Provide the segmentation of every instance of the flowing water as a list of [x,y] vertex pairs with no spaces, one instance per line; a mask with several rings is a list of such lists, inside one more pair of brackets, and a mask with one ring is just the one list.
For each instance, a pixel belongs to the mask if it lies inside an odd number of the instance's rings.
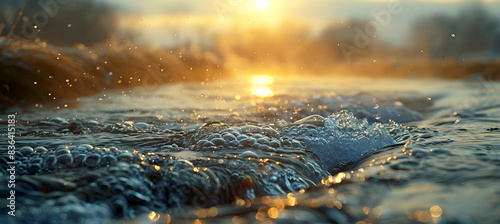
[[[266,76],[256,76],[251,79],[223,80],[193,84],[177,84],[110,91],[90,97],[81,97],[77,103],[56,109],[46,105],[42,108],[11,108],[4,112],[1,122],[2,148],[7,148],[7,115],[16,112],[16,172],[15,177],[16,217],[8,215],[9,207],[1,206],[2,218],[10,223],[101,223],[105,221],[139,223],[155,222],[234,223],[272,222],[383,223],[500,223],[500,84],[477,77],[455,81],[432,79],[306,78],[273,78]],[[2,183],[0,187],[3,199],[10,196],[7,150],[1,158]]]

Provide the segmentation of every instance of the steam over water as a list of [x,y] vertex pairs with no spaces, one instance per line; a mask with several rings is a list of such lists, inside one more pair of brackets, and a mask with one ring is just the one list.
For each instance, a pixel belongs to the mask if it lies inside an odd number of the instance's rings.
[[[8,206],[1,207],[2,219],[12,223],[100,223],[106,220],[116,222],[127,220],[134,223],[191,221],[248,223],[269,221],[286,222],[327,222],[354,223],[359,221],[382,223],[430,222],[439,223],[495,223],[500,221],[500,145],[498,135],[500,128],[500,84],[477,78],[455,81],[403,79],[331,78],[287,79],[265,76],[252,79],[228,80],[197,84],[176,84],[111,91],[81,99],[73,108],[8,109],[4,115],[17,111],[16,138],[16,217],[7,216]],[[7,151],[3,151],[1,161],[2,181],[1,190],[3,199],[8,197]],[[2,115],[0,134],[7,135],[7,117]],[[0,147],[8,148],[4,140]]]

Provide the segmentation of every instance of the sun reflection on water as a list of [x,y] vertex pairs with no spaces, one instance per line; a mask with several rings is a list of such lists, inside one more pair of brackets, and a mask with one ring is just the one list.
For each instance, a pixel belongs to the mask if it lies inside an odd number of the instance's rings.
[[152,212],[148,214],[148,218],[153,222],[155,222],[159,220],[160,218],[160,214],[157,213],[153,211],[150,211]]
[[252,86],[251,88],[252,94],[256,95],[256,96],[264,98],[267,97],[272,97],[275,93],[271,90],[271,86],[274,82],[274,78],[270,76],[266,75],[255,75],[251,77],[251,82]]

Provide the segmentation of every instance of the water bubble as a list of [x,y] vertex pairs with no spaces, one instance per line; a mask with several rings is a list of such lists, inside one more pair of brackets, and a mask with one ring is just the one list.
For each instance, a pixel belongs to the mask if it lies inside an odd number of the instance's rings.
[[224,133],[226,134],[222,134],[224,135],[222,136],[225,140],[230,142],[231,141],[236,140],[236,138],[233,134],[229,133]]
[[92,150],[94,147],[92,145],[88,144],[83,144],[81,145],[80,145],[76,148],[79,150],[85,151]]
[[212,141],[211,142],[215,145],[218,146],[227,144],[226,143],[226,141],[222,138],[214,138],[210,140]]
[[29,146],[25,146],[21,148],[20,147],[19,152],[24,156],[28,156],[32,155],[34,150]]
[[57,163],[62,166],[65,167],[69,167],[71,166],[73,162],[73,158],[71,154],[62,154],[57,156]]
[[85,161],[84,162],[86,166],[91,167],[95,167],[99,165],[101,158],[102,157],[98,154],[93,154],[89,156],[85,159]]
[[115,158],[113,155],[106,155],[102,157],[100,163],[102,165],[107,165],[117,162],[116,156]]
[[51,168],[55,167],[56,163],[57,163],[57,159],[55,155],[50,155],[45,158],[43,163],[44,167],[49,168]]
[[139,123],[135,123],[132,125],[138,129],[142,130],[146,130],[149,129],[150,125],[146,123],[142,122],[137,122]]

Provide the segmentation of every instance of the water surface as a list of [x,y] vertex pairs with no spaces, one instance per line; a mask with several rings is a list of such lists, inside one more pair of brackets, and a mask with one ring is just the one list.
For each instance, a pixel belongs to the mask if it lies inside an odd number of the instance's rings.
[[[285,221],[393,223],[417,222],[451,223],[495,223],[500,221],[500,177],[497,171],[500,165],[499,140],[500,121],[499,84],[475,77],[466,80],[338,78],[285,78],[260,77],[213,81],[191,84],[174,84],[108,91],[89,97],[81,97],[77,103],[57,109],[49,106],[42,108],[9,109],[18,112],[16,128],[17,166],[16,186],[17,208],[15,218],[2,216],[11,223],[101,222],[105,220],[136,222],[175,221],[187,220],[217,223],[224,222],[244,223],[274,221]],[[2,162],[3,181],[8,179],[5,158]],[[6,116],[2,116],[2,134],[6,136]],[[7,197],[7,184],[1,184],[2,194]],[[8,211],[3,206],[2,215]]]

